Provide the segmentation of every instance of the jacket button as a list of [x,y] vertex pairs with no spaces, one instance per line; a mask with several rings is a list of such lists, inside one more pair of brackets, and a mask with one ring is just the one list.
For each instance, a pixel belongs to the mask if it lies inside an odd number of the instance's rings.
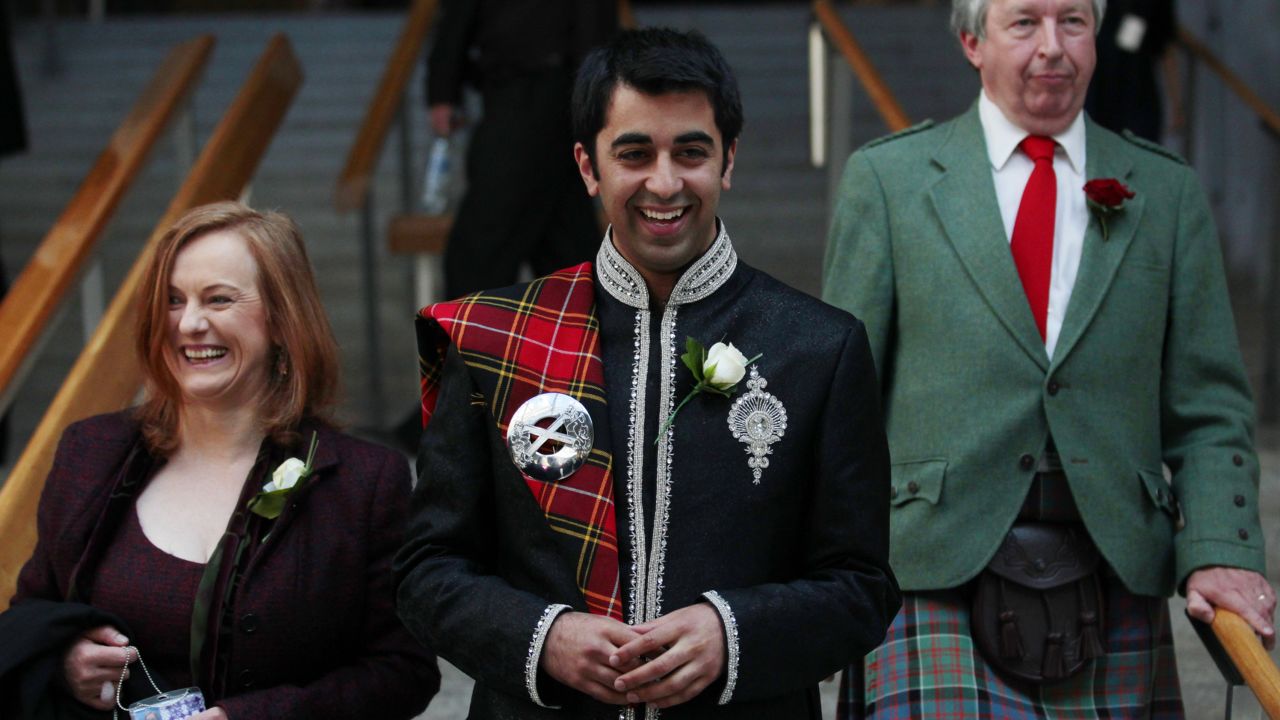
[[1019,460],[1019,465],[1022,470],[1029,470],[1033,468],[1035,464],[1035,458],[1029,454],[1023,454]]
[[1242,466],[1244,463],[1243,457],[1239,454],[1235,454],[1232,459],[1233,464],[1238,467]]
[[920,488],[916,481],[910,481],[907,486],[908,492],[914,495],[918,493]]
[[242,688],[249,688],[253,686],[256,680],[255,673],[250,669],[243,669],[239,675],[240,684]]
[[1238,530],[1238,537],[1242,540],[1249,540],[1249,532],[1245,529],[1242,528]]
[[1246,503],[1246,500],[1244,496],[1239,494],[1234,496],[1234,504],[1238,507],[1244,507]]
[[890,494],[891,499],[897,499],[899,492],[897,487],[891,487]]
[[258,620],[255,614],[249,613],[241,617],[240,626],[241,631],[246,634],[253,634],[256,630],[258,626]]
[[1158,502],[1163,503],[1165,499],[1165,492],[1163,488],[1157,489],[1156,498]]
[[1047,391],[1050,396],[1056,396],[1060,388],[1059,384],[1055,381],[1050,381],[1047,386]]

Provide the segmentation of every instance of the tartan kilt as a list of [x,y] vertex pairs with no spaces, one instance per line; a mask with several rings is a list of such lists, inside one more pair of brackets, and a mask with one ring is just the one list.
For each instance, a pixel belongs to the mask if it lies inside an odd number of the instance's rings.
[[1096,718],[1180,719],[1184,718],[1166,599],[1131,595],[1114,576],[1103,578],[1107,601],[1107,654],[1090,662],[1079,673],[1064,681],[1042,687],[998,674],[986,663],[971,637],[968,593],[961,589],[905,593],[901,610],[891,625],[883,644],[843,672],[836,718],[883,720],[906,718],[1009,720],[1032,718],[1047,720],[1092,720]]

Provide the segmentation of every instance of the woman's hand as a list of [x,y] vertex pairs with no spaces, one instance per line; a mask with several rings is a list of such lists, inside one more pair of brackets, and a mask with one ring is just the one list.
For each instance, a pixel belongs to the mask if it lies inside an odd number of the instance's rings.
[[199,713],[195,715],[189,716],[188,720],[229,720],[223,708],[216,706]]
[[[64,678],[73,697],[82,703],[97,710],[109,710],[115,705],[116,683],[120,681],[122,668],[137,657],[136,652],[128,646],[128,639],[112,626],[102,626],[88,631],[72,644],[63,659]],[[125,677],[129,674],[126,668]]]

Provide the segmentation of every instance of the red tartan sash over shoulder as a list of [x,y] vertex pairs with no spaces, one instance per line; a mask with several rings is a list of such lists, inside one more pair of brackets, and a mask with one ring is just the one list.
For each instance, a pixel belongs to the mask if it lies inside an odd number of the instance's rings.
[[544,513],[550,529],[578,541],[576,581],[590,612],[622,620],[611,454],[600,449],[600,423],[607,413],[591,263],[584,263],[513,288],[476,294],[422,308],[417,323],[424,428],[430,422],[436,404],[448,345],[454,343],[488,405],[503,439],[512,415],[528,399],[545,392],[569,394],[583,404],[597,424],[597,442],[585,464],[563,481],[548,482],[521,475]]

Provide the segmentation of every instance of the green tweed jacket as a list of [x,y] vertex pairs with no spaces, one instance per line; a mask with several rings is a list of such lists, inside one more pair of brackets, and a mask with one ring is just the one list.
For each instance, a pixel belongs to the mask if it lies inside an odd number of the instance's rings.
[[1258,464],[1253,448],[1253,404],[1239,353],[1216,232],[1205,197],[1192,170],[1165,149],[1086,123],[1086,178],[1118,178],[1137,194],[1107,220],[1106,238],[1097,218],[1090,218],[1080,267],[1053,359],[1046,355],[1008,248],[976,105],[965,114],[941,125],[923,125],[871,143],[850,156],[842,183],[825,260],[824,298],[865,321],[881,383],[892,462],[891,564],[904,591],[956,587],[976,575],[991,558],[1017,514],[1049,436],[1053,436],[1088,532],[1128,589],[1140,595],[1168,595],[1198,567],[1221,564],[1265,572],[1258,509]]

